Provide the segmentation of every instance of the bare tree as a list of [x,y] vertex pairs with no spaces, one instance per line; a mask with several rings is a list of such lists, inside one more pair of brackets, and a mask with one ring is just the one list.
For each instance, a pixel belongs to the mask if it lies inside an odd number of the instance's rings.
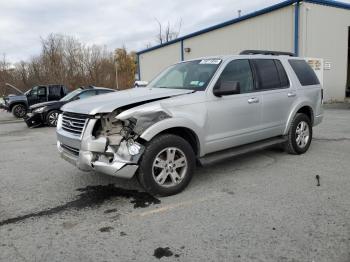
[[174,25],[171,25],[169,21],[167,22],[166,26],[163,26],[161,22],[156,18],[155,19],[158,25],[158,32],[156,36],[157,42],[160,44],[162,44],[173,40],[177,38],[178,38],[179,35],[181,30],[182,24],[182,19],[180,18],[178,22]]
[[[116,83],[115,70],[115,62],[113,54],[104,46],[93,45],[88,47],[72,37],[61,35],[51,34],[45,38],[41,38],[42,49],[40,54],[31,58],[27,61],[21,61],[15,64],[11,71],[5,56],[0,59],[0,87],[6,82],[10,82],[22,90],[26,90],[34,85],[54,83],[63,84],[71,88],[75,88],[79,86],[93,85],[114,88]],[[132,86],[134,79],[136,65],[134,53],[128,53],[125,47],[118,49],[119,57],[120,72],[119,83],[120,89],[128,88]]]

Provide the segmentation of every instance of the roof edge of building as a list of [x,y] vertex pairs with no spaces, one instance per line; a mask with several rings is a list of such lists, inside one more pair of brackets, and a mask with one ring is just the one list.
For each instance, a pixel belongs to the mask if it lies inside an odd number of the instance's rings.
[[[287,6],[289,6],[297,2],[304,2],[299,0],[288,0],[281,2],[250,13],[237,18],[232,19],[194,32],[183,36],[168,42],[151,47],[137,52],[136,54],[139,55],[151,51],[173,44],[180,42],[189,38],[222,28],[226,26],[230,25],[252,18],[278,10]],[[350,4],[329,0],[303,0],[305,2],[322,5],[346,9],[350,9]]]

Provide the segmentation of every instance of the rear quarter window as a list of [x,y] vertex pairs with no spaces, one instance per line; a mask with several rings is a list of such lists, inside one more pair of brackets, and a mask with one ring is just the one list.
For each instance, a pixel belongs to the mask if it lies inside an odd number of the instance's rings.
[[315,85],[320,84],[318,79],[315,73],[305,60],[301,60],[291,59],[289,62],[299,81],[302,86]]

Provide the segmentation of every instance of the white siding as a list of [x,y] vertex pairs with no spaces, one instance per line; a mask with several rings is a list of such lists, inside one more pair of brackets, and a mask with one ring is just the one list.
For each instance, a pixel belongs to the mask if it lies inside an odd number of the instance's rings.
[[148,81],[152,80],[159,72],[168,66],[177,62],[181,61],[181,44],[182,43],[178,42],[173,44],[156,49],[146,53],[141,54],[139,57],[140,68],[141,76],[141,80]]
[[184,56],[185,60],[203,56],[214,55],[237,54],[241,51],[247,49],[260,49],[284,51],[293,51],[294,21],[294,6],[289,6],[278,10],[262,15],[239,22],[207,33],[184,40],[184,48],[188,47],[191,48],[190,53],[185,53]]
[[347,69],[348,35],[348,28],[350,25],[350,11],[343,9],[321,5],[308,3],[304,2],[301,7],[300,20],[300,36],[299,40],[300,50],[300,56],[311,57],[316,57],[323,58],[325,62],[331,62],[331,70],[324,70],[324,92],[326,101],[333,100],[343,100],[345,95]]

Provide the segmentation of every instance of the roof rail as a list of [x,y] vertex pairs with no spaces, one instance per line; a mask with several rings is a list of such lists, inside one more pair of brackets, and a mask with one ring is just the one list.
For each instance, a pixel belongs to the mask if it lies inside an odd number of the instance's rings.
[[291,56],[295,56],[295,54],[290,52],[273,51],[265,50],[244,50],[240,52],[240,55],[253,55],[257,54],[268,55],[282,55]]

